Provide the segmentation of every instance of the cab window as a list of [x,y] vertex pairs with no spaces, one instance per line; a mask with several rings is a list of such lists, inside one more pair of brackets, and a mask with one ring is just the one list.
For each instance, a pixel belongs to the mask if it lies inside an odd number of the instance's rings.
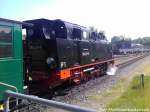
[[63,23],[59,22],[56,22],[53,27],[53,31],[52,29],[51,33],[54,38],[59,38],[66,39],[67,37],[67,32],[66,28]]
[[12,50],[12,45],[13,47],[12,40],[12,28],[10,27],[4,26],[0,26],[0,58],[12,57],[12,53],[13,55]]
[[77,28],[73,28],[73,30],[72,35],[73,39],[77,40],[81,40],[81,35],[82,31],[81,30]]
[[83,38],[84,40],[88,40],[88,33],[85,31],[83,31]]

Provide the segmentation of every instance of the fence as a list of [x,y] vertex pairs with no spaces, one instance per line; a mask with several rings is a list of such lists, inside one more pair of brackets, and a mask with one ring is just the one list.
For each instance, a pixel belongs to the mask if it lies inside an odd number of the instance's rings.
[[9,108],[9,98],[12,97],[14,98],[28,100],[33,101],[37,103],[43,104],[49,106],[61,109],[70,111],[75,112],[96,112],[95,110],[82,107],[69,104],[59,102],[51,100],[49,100],[37,97],[38,96],[33,96],[21,94],[19,93],[13,92],[9,90],[8,89],[5,93],[4,104],[4,112],[8,112],[10,111]]

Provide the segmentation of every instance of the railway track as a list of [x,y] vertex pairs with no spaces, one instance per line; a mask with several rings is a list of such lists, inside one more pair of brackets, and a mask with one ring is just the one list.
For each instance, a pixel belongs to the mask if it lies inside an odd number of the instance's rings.
[[136,54],[132,54],[130,55],[126,55],[118,56],[114,56],[115,64],[117,65],[128,61],[134,59],[143,55],[144,54],[140,54],[134,55]]
[[150,55],[148,52],[147,54],[143,54],[139,56],[137,56],[134,58],[132,58],[122,63],[120,63],[116,64],[117,67],[122,68],[131,64],[149,55]]

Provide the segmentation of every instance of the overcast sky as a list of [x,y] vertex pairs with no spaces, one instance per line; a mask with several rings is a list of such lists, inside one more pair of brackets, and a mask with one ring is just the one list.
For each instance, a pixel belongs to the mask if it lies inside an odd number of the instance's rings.
[[104,30],[106,35],[109,41],[111,37],[115,35],[122,35],[128,37],[135,38],[147,36],[150,36],[150,0],[0,0],[0,17],[3,18],[12,19],[21,21],[26,20],[38,18],[56,19],[60,19],[79,24],[87,27],[90,26],[94,26],[100,30]]

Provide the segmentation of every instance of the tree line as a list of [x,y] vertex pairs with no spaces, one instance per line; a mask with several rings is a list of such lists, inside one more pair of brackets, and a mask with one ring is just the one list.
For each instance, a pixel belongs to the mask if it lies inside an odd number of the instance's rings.
[[145,45],[143,46],[150,46],[150,37],[140,37],[136,39],[131,39],[129,36],[128,38],[123,36],[113,36],[111,39],[112,44],[114,44],[122,41],[132,43]]
[[[113,36],[111,39],[111,43],[113,44],[120,43],[118,42],[122,43],[126,43],[131,44],[131,43],[138,44],[142,44],[142,45],[150,47],[150,37],[146,36],[148,37],[141,37],[134,39],[129,38],[131,37],[126,37],[121,35],[119,36]],[[100,37],[107,40],[107,36],[106,38],[105,33],[104,31],[98,31],[97,28],[93,27],[95,26],[90,26],[89,28],[91,32],[96,32],[99,36]]]

